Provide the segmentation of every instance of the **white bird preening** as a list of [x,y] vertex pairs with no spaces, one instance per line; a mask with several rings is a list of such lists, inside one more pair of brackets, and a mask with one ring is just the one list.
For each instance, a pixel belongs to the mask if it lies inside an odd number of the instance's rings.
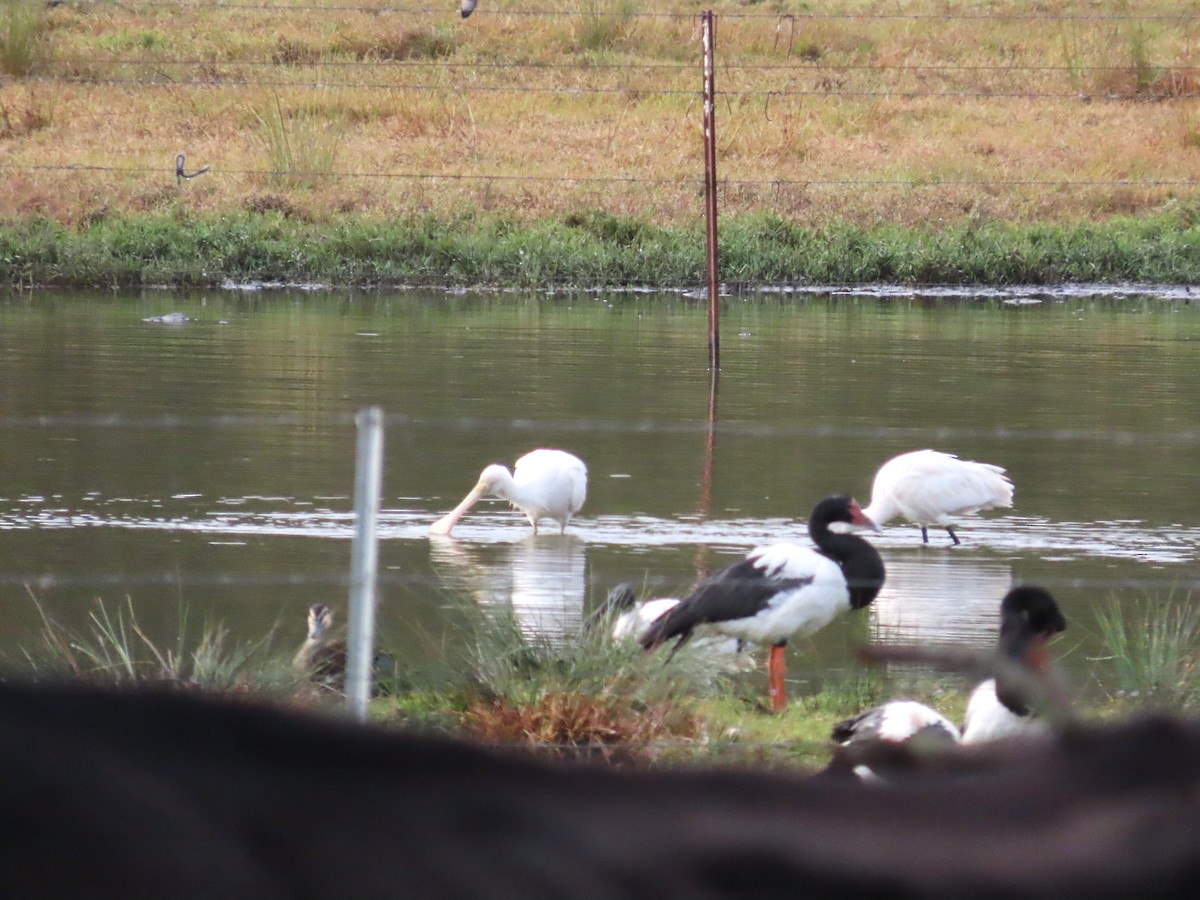
[[[585,628],[591,628],[602,622],[611,621],[611,636],[614,641],[640,641],[654,623],[681,602],[680,598],[670,597],[658,597],[639,601],[632,584],[622,583],[610,590],[602,606],[593,613],[585,623]],[[696,639],[693,645],[711,654],[733,658],[749,645],[738,639],[711,635]]]
[[768,664],[768,689],[773,712],[786,706],[785,675],[785,647],[789,637],[811,635],[848,610],[865,608],[880,591],[886,572],[878,552],[859,535],[833,532],[829,526],[836,521],[864,527],[875,527],[852,498],[835,495],[816,504],[809,521],[809,532],[817,550],[784,542],[759,548],[706,580],[691,594],[655,621],[639,640],[647,650],[676,637],[673,653],[688,640],[698,626],[707,625],[719,632],[744,641],[770,645]]
[[1014,487],[1003,468],[992,464],[963,460],[954,455],[928,449],[901,454],[885,462],[876,473],[872,488],[870,504],[862,513],[880,527],[895,516],[901,516],[919,525],[924,543],[928,543],[927,526],[944,527],[956,546],[961,543],[954,530],[951,518],[993,508],[1012,508]]
[[560,523],[560,531],[564,532],[572,516],[578,512],[586,499],[587,471],[583,462],[572,454],[558,449],[536,449],[517,459],[512,473],[502,465],[490,465],[483,470],[476,485],[455,508],[432,525],[430,531],[436,535],[449,535],[462,516],[484,495],[496,496],[508,501],[527,515],[536,536],[539,518],[549,518]]

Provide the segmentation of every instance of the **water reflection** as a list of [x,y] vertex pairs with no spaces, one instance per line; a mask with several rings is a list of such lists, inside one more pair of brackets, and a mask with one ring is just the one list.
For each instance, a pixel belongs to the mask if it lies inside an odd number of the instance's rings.
[[430,537],[430,560],[434,571],[447,588],[467,593],[484,609],[510,605],[524,635],[559,645],[575,636],[581,631],[586,597],[586,566],[585,543],[574,535],[531,535],[507,545],[481,547],[463,543],[453,538],[435,535]]
[[995,643],[998,628],[1000,600],[1012,585],[1012,568],[1005,562],[975,559],[955,553],[923,554],[917,559],[886,559],[887,576],[885,584],[872,606],[871,635],[873,640],[908,643],[956,643],[989,646]]

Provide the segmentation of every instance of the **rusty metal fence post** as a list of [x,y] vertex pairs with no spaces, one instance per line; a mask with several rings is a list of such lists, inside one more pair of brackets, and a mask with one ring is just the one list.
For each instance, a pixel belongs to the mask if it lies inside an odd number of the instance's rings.
[[719,369],[719,308],[718,303],[719,287],[717,257],[717,195],[715,117],[715,18],[711,9],[701,13],[703,50],[703,125],[705,172],[705,203],[708,300],[708,344],[710,369],[715,372]]

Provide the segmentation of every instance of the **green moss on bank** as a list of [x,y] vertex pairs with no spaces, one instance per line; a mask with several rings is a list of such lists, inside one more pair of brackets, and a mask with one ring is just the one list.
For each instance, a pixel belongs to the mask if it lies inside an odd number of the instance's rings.
[[[704,276],[704,240],[702,230],[655,226],[595,211],[530,224],[494,215],[448,219],[429,216],[387,221],[350,219],[311,223],[273,213],[211,218],[190,215],[114,218],[73,227],[42,219],[0,225],[0,279],[6,286],[121,287],[148,285],[209,286],[228,281],[320,282],[336,285],[427,284],[541,286],[697,285]],[[733,284],[1056,284],[1073,282],[1178,284],[1200,281],[1200,223],[1181,211],[1160,216],[1063,226],[964,225],[916,230],[887,226],[866,229],[845,225],[805,228],[771,215],[752,215],[721,222],[721,280]]]

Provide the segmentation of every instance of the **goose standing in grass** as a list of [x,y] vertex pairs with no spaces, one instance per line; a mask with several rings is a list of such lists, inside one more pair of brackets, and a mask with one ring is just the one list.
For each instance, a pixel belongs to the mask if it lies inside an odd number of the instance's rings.
[[293,669],[299,673],[306,674],[312,681],[340,690],[344,683],[347,656],[345,641],[333,638],[333,614],[330,608],[323,604],[314,604],[308,609],[306,638],[293,658]]
[[433,524],[430,530],[433,535],[449,535],[462,516],[484,495],[492,495],[508,501],[527,516],[536,536],[539,518],[548,518],[558,522],[563,534],[572,516],[577,513],[585,501],[587,486],[587,468],[579,458],[563,450],[542,448],[531,451],[517,460],[512,472],[502,465],[490,465],[483,470],[476,485],[454,509]]
[[962,730],[962,743],[967,744],[979,743],[1043,729],[1045,722],[1036,716],[1039,696],[1051,679],[1051,661],[1047,646],[1049,640],[1066,629],[1066,622],[1052,595],[1040,587],[1020,586],[1011,590],[1002,601],[998,645],[998,663],[995,676],[980,683],[970,696]]
[[876,473],[873,483],[870,505],[862,512],[879,527],[898,515],[920,525],[923,542],[928,543],[927,528],[934,525],[945,529],[956,546],[961,543],[954,530],[952,518],[988,509],[1012,507],[1014,486],[1002,467],[986,463],[963,460],[952,454],[927,449],[901,454],[885,462]]
[[675,638],[672,654],[691,638],[696,627],[707,625],[719,632],[744,641],[770,645],[768,664],[768,686],[772,711],[780,711],[786,704],[785,669],[785,647],[789,637],[812,635],[842,613],[868,606],[882,586],[886,572],[881,558],[870,543],[857,535],[831,531],[830,524],[840,522],[863,527],[875,527],[854,500],[846,496],[833,496],[816,504],[809,521],[809,532],[817,550],[784,542],[759,548],[706,580],[690,595],[657,619],[639,640],[649,650]]

